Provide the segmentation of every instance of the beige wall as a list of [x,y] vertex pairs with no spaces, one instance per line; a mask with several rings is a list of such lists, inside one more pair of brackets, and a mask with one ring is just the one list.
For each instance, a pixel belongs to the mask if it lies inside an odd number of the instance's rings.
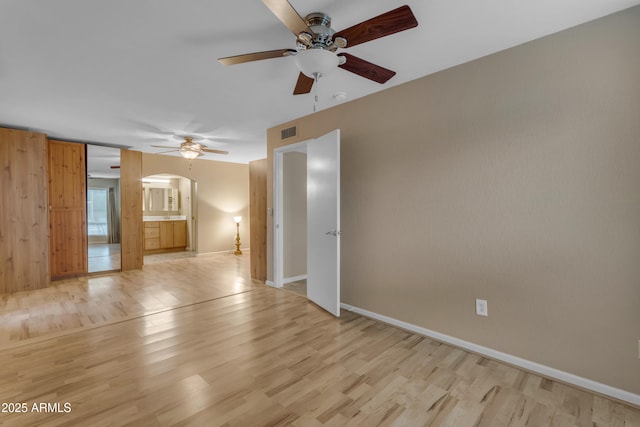
[[[268,130],[268,207],[272,207],[272,149],[282,145],[280,130],[297,123],[299,136],[285,140],[289,144],[321,135],[335,128],[341,128],[342,224],[342,301],[360,307],[635,393],[640,393],[640,361],[637,354],[640,335],[640,127],[640,6],[617,14],[444,71]],[[474,298],[488,299],[489,317],[474,316]]]
[[284,279],[306,275],[307,267],[307,200],[306,196],[307,190],[306,186],[307,180],[307,157],[305,153],[297,152],[285,152],[283,156],[283,275]]
[[182,176],[196,181],[198,188],[197,213],[198,220],[197,235],[198,253],[205,253],[234,250],[236,228],[232,217],[240,214],[243,218],[240,228],[242,247],[247,247],[249,240],[249,172],[248,165],[196,159],[191,161],[178,157],[143,153],[142,166],[144,176],[166,173]]

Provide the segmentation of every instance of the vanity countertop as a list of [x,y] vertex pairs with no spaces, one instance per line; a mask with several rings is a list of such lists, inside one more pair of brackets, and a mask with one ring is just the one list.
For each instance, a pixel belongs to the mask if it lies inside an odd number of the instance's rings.
[[186,215],[167,215],[163,216],[143,216],[143,220],[144,222],[151,221],[169,221],[186,220]]

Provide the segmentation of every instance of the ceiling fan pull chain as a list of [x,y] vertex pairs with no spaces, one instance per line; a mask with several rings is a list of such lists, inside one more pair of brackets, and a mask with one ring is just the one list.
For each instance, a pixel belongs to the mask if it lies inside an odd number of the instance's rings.
[[314,114],[317,111],[318,97],[319,73],[314,73],[314,81],[315,79],[314,86],[314,101],[313,110]]

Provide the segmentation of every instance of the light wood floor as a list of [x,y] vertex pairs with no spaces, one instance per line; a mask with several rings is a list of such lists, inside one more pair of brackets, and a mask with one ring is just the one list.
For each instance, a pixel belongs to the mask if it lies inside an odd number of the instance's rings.
[[88,245],[88,272],[90,273],[106,271],[120,270],[121,262],[121,252],[119,243],[114,243],[110,244],[106,243],[93,243]]
[[306,297],[307,295],[307,286],[306,279],[298,281],[289,283],[283,285],[282,289],[293,293],[302,296]]
[[99,276],[93,276],[57,281],[48,288],[30,292],[22,292],[9,295],[0,295],[0,349],[12,347],[25,340],[42,339],[92,327],[126,320],[166,310],[254,289],[256,285],[250,278],[248,257],[240,257],[229,254],[217,254],[198,257],[163,261],[144,266],[143,270]]
[[[346,426],[541,426],[640,427],[640,410],[626,406],[348,312],[338,320],[297,295],[256,284],[247,279],[248,257],[217,256],[178,260],[146,266],[144,272],[118,274],[106,284],[96,285],[98,289],[111,289],[125,298],[133,294],[135,302],[117,303],[108,297],[105,304],[126,307],[140,305],[145,287],[152,309],[176,303],[176,295],[201,301],[97,327],[93,326],[67,334],[26,341],[0,352],[0,402],[25,403],[30,412],[34,403],[70,405],[70,412],[50,413],[0,414],[0,424],[8,426],[184,426]],[[48,292],[46,297],[32,300],[34,312],[57,297]],[[71,293],[62,291],[63,299]]]
[[146,265],[158,262],[163,262],[169,260],[173,260],[198,256],[195,251],[180,251],[176,252],[170,252],[154,254],[146,255],[145,254],[143,264]]

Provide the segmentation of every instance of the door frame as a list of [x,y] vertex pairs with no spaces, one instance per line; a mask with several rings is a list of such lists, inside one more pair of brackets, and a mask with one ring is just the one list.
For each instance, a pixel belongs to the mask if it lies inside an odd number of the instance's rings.
[[283,277],[284,267],[284,263],[283,228],[279,225],[283,223],[283,188],[284,184],[283,163],[283,159],[284,153],[300,151],[302,147],[306,148],[308,140],[299,142],[274,149],[274,174],[273,185],[274,203],[273,226],[273,254],[273,286],[277,288],[283,287],[284,275]]
[[190,180],[191,216],[189,219],[191,226],[191,244],[190,250],[195,252],[197,255],[198,251],[198,209],[198,182],[191,178],[186,178]]

